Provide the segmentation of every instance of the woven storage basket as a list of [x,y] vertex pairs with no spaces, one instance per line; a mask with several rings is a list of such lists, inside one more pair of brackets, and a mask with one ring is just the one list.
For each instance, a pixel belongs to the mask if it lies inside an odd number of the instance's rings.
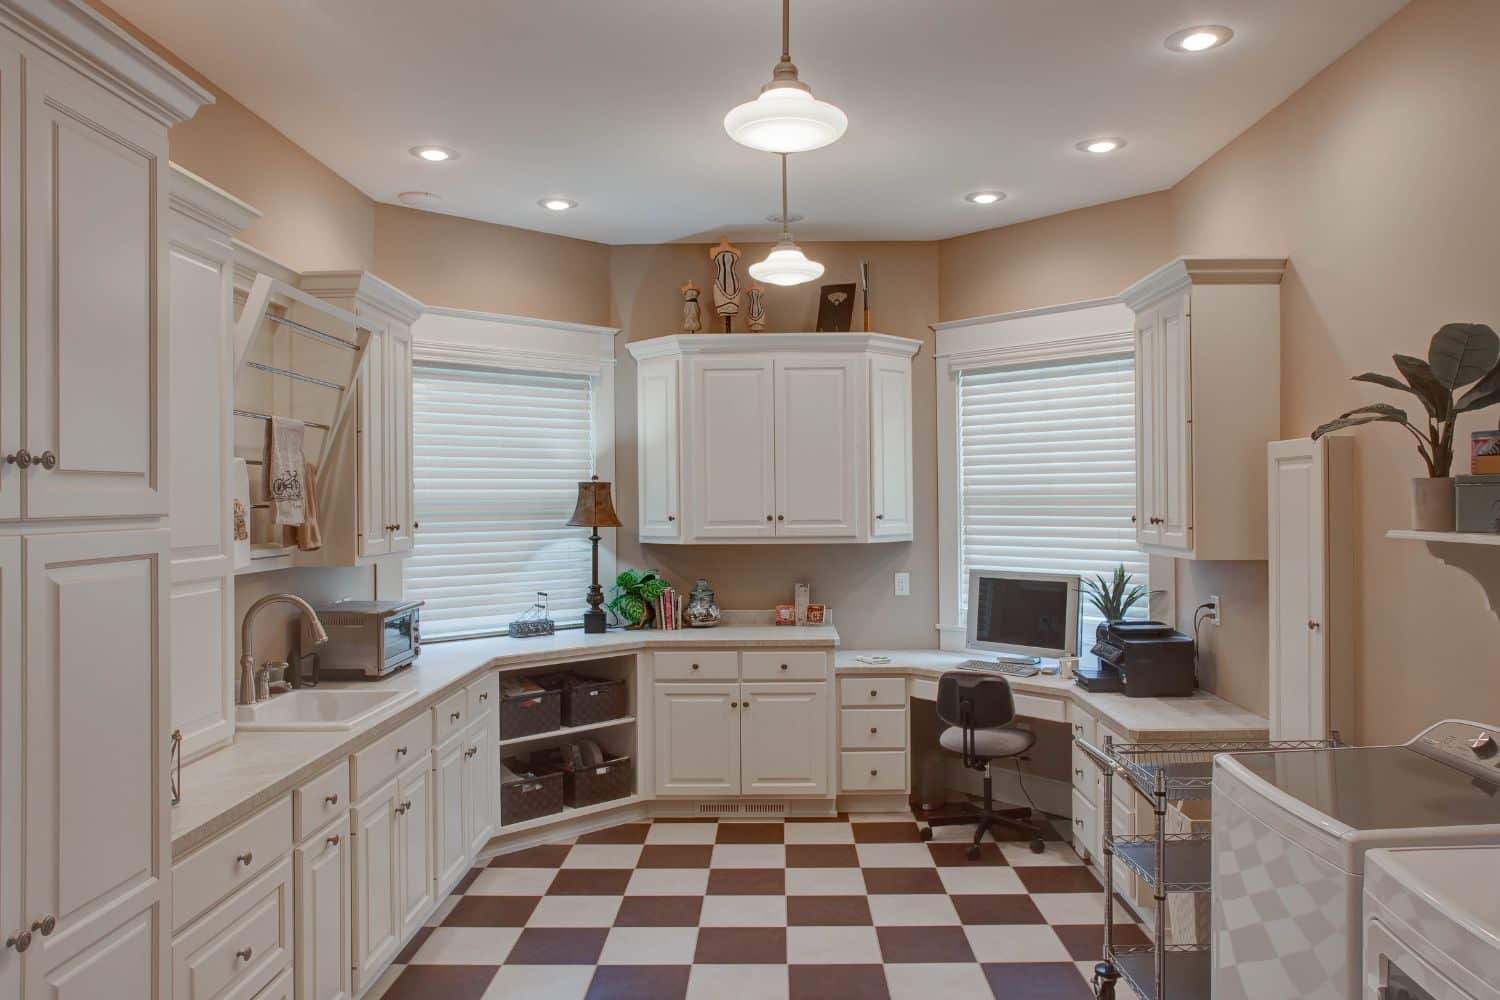
[[594,724],[624,717],[628,714],[628,689],[624,679],[600,679],[570,673],[565,684],[562,716],[564,725],[572,727]]
[[564,806],[564,774],[556,771],[525,778],[518,777],[514,771],[538,770],[526,762],[515,758],[508,758],[502,762],[504,767],[500,784],[501,814],[501,827],[561,812]]
[[[553,689],[516,696],[502,695],[499,711],[499,734],[502,741],[552,731],[561,727],[563,692],[560,686]],[[539,683],[546,684],[549,678],[533,678]]]
[[610,800],[628,797],[632,793],[633,781],[633,767],[631,757],[625,756],[607,761],[602,764],[573,771],[564,771],[564,800],[569,807],[575,808],[593,805]]

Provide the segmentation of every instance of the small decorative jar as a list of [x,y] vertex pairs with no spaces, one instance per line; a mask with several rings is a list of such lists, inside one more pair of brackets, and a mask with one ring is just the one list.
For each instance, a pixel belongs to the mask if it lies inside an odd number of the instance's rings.
[[688,604],[683,613],[683,623],[689,627],[702,628],[718,626],[721,620],[720,610],[715,601],[715,592],[709,587],[707,579],[699,579],[690,593]]

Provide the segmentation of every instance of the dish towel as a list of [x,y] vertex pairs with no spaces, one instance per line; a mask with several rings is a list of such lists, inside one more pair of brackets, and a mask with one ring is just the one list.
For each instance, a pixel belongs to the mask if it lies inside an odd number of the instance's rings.
[[298,526],[288,526],[284,528],[284,545],[294,545],[301,551],[318,551],[321,547],[321,535],[318,522],[317,501],[317,476],[315,463],[307,462],[305,466],[303,483],[305,496],[304,511],[304,522]]
[[248,464],[244,458],[235,458],[232,462],[232,512],[234,564],[237,568],[249,566],[251,558],[250,523],[251,513],[251,496]]
[[265,464],[267,496],[274,512],[273,523],[277,525],[302,525],[305,519],[305,492],[304,488],[305,462],[303,443],[305,427],[302,421],[273,416],[268,424]]

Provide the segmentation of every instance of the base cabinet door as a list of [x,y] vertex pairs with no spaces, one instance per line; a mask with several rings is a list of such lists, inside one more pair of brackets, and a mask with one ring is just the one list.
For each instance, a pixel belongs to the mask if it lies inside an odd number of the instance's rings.
[[463,875],[467,867],[469,845],[466,812],[472,798],[467,779],[471,773],[466,755],[469,744],[463,733],[446,740],[434,753],[435,830],[434,841],[436,856],[437,888],[440,893],[447,893]]
[[398,832],[401,858],[401,939],[406,940],[424,924],[436,900],[433,836],[434,825],[432,772],[429,761],[424,759],[400,777],[396,810],[399,820]]
[[497,720],[494,712],[485,712],[479,721],[472,726],[463,757],[466,774],[464,785],[465,802],[464,817],[467,848],[464,854],[466,864],[471,863],[488,842],[497,826],[496,807],[498,800],[498,753]]
[[740,685],[736,683],[697,684],[656,683],[654,707],[656,790],[658,795],[731,795],[740,792]]
[[[18,537],[0,537],[0,941],[25,931],[30,921],[23,922],[21,881],[24,868],[23,827],[23,735],[24,707],[20,701],[23,680],[21,608],[22,572],[22,540]],[[19,996],[23,956],[10,948],[0,949],[0,997]]]
[[401,873],[397,780],[392,780],[355,806],[351,815],[353,830],[352,878],[353,948],[352,964],[355,990],[362,991],[396,954],[402,944]]
[[161,997],[170,991],[164,964],[159,961],[160,942],[171,933],[162,924],[159,905],[154,905],[128,915],[70,954],[55,956],[61,960],[49,968],[43,968],[32,958],[26,956],[28,964],[26,1000],[98,1000],[103,997]]
[[830,795],[830,761],[832,742],[827,682],[809,683],[745,683],[740,686],[741,791],[745,794],[786,795]]
[[349,818],[346,814],[304,842],[294,853],[295,920],[296,934],[296,995],[299,1000],[347,1000],[352,990],[350,953],[351,847]]

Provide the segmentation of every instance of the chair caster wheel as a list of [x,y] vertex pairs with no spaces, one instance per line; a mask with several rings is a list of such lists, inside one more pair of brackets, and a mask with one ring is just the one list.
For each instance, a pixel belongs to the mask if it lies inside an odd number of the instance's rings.
[[929,827],[919,829],[919,838],[924,842],[931,841],[933,837],[933,830]]
[[1030,843],[1030,850],[1035,854],[1040,854],[1045,852],[1045,842],[1040,837],[1033,839]]
[[969,846],[966,850],[966,857],[970,860],[978,860],[980,857],[980,846],[976,844]]

